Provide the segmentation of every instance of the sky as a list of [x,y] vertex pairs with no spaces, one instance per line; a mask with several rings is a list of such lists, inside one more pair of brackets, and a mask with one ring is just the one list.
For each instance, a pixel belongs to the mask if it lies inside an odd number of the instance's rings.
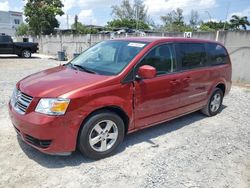
[[[153,20],[157,24],[161,24],[160,16],[164,15],[173,10],[177,8],[182,8],[184,16],[186,21],[188,21],[190,17],[190,12],[192,9],[198,11],[200,19],[204,21],[212,20],[217,21],[229,19],[234,13],[240,16],[248,16],[250,21],[250,0],[143,0],[148,10],[148,13]],[[69,26],[74,22],[74,16],[77,14],[79,18],[79,21],[85,24],[106,25],[107,21],[114,19],[111,14],[112,10],[110,6],[120,4],[122,0],[62,0],[64,6],[63,11],[66,13],[62,17],[57,17],[60,23],[60,28],[67,28],[67,14],[69,19]],[[0,10],[24,11],[25,0],[0,0]],[[227,8],[228,10],[228,17],[227,14]]]

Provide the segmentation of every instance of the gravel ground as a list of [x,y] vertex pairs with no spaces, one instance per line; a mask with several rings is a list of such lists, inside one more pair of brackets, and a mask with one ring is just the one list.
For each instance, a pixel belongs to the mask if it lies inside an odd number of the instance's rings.
[[74,152],[71,156],[64,157],[47,155],[39,152],[24,143],[18,139],[9,119],[7,111],[7,103],[16,82],[27,75],[60,64],[56,61],[43,58],[21,59],[13,57],[0,57],[0,137],[0,187],[93,187],[176,187],[180,188],[185,187],[236,187],[244,188],[250,187],[250,128],[249,124],[250,116],[250,89],[242,87],[233,87],[229,95],[225,98],[223,111],[215,117],[208,118],[197,112],[163,124],[128,135],[116,155],[99,161],[91,161],[81,156],[78,152]]

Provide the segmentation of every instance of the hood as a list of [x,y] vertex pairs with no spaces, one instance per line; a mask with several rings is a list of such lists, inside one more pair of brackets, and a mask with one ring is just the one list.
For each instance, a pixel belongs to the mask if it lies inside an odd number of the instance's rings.
[[25,78],[18,82],[17,87],[23,92],[33,97],[57,97],[77,89],[86,89],[97,85],[104,82],[110,78],[109,76],[98,75],[85,72],[72,69],[65,66],[60,66],[54,68],[45,70],[31,75]]

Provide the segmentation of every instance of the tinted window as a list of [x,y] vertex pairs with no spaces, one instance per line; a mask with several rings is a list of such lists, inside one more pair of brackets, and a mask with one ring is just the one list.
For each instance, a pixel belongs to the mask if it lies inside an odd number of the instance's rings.
[[157,75],[169,73],[174,72],[176,69],[176,63],[173,52],[173,48],[171,44],[170,46],[169,44],[167,45],[162,45],[155,48],[146,55],[141,62],[139,66],[145,65],[149,65],[155,67],[157,71]]
[[0,36],[0,42],[11,42],[12,40],[10,36]]
[[206,57],[205,48],[204,44],[198,43],[181,43],[183,44],[179,44],[179,48],[180,58],[182,69],[187,69],[200,67],[205,66],[206,62]]
[[214,44],[210,43],[208,44],[207,45],[208,51],[210,59],[210,62],[212,65],[223,64],[228,62],[228,55],[225,49],[225,48],[218,44]]
[[18,19],[14,19],[14,23],[18,25],[20,24],[20,20]]

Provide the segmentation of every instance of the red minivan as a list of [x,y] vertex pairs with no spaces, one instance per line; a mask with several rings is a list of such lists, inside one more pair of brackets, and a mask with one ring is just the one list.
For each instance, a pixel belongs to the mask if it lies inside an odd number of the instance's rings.
[[176,118],[195,111],[200,110],[208,116],[216,115],[221,109],[223,97],[228,93],[231,87],[231,75],[232,71],[230,59],[226,49],[222,44],[213,41],[181,38],[125,38],[105,41],[99,43],[88,49],[67,64],[43,71],[29,76],[18,82],[9,103],[9,112],[12,123],[24,142],[45,153],[63,155],[69,154],[78,148],[86,156],[93,159],[103,158],[111,155],[122,141],[126,134]]

